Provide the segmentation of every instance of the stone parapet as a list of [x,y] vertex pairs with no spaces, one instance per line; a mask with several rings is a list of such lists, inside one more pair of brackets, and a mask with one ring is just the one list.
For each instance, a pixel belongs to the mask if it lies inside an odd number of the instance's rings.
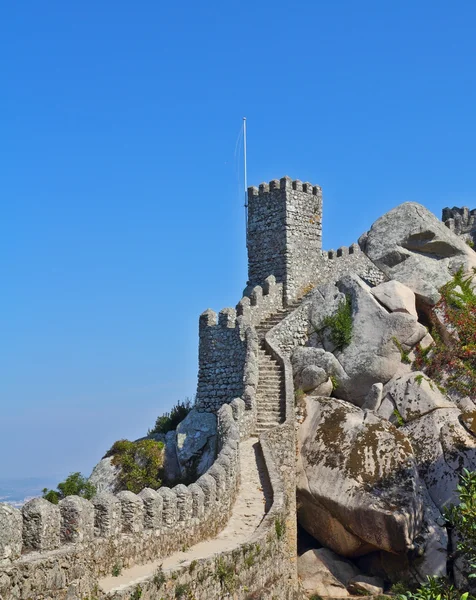
[[476,209],[471,210],[467,207],[455,207],[451,208],[447,207],[442,210],[442,220],[448,228],[456,234],[461,236],[468,241],[476,245]]
[[[41,498],[26,503],[21,511],[0,504],[0,521],[2,528],[0,539],[0,597],[8,599],[13,588],[18,598],[35,598],[46,597],[56,600],[64,599],[68,590],[89,590],[78,598],[86,597],[99,577],[110,574],[116,565],[124,568],[166,556],[184,546],[189,546],[216,535],[227,523],[238,491],[240,478],[239,458],[240,432],[234,413],[244,412],[244,401],[236,399],[234,406],[224,405],[217,411],[218,427],[218,455],[210,469],[193,484],[187,486],[180,484],[172,488],[163,487],[156,491],[146,488],[138,495],[126,491],[116,494],[100,493],[90,501],[74,496],[67,497],[56,506]],[[77,598],[71,591],[67,598]]]

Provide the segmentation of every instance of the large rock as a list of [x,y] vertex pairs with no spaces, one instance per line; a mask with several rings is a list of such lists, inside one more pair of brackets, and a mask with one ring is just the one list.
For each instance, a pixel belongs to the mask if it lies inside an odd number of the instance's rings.
[[335,578],[347,587],[349,581],[354,577],[359,575],[360,573],[359,569],[350,561],[340,556],[331,550],[323,547],[324,548],[315,549],[314,552],[329,570]]
[[182,474],[183,480],[194,480],[206,472],[213,463],[216,457],[217,435],[217,423],[216,416],[212,413],[198,411],[194,408],[188,414],[182,422],[177,426],[176,437],[177,456]]
[[370,230],[359,239],[359,244],[368,257],[392,280],[396,280],[406,285],[416,294],[417,300],[423,305],[433,305],[440,299],[439,288],[452,278],[461,267],[465,273],[471,273],[472,267],[476,267],[476,253],[461,239],[449,229],[424,207],[416,203],[408,202],[398,206],[381,217],[373,224]]
[[462,469],[466,468],[472,471],[476,469],[476,438],[461,424],[461,413],[459,409],[455,408],[441,408],[431,411],[419,418],[411,421],[401,428],[411,441],[420,473],[425,482],[432,500],[440,510],[449,505],[458,501],[457,487]]
[[377,548],[396,553],[406,553],[413,545],[413,541],[420,529],[423,511],[419,477],[410,443],[403,433],[388,422],[371,413],[334,398],[306,398],[307,416],[299,431],[300,462],[298,469],[298,516],[300,524],[321,543],[343,556],[359,556]]
[[436,383],[432,381],[423,373],[419,371],[392,378],[385,386],[383,390],[383,399],[377,414],[386,418],[391,418],[395,410],[400,416],[405,423],[415,420],[437,409],[444,408],[454,409],[456,406],[450,399],[445,396]]
[[295,350],[292,360],[295,378],[301,379],[305,368],[311,365],[322,368],[337,381],[337,387],[332,394],[361,406],[375,383],[386,383],[397,374],[402,374],[410,370],[410,365],[401,360],[427,333],[426,328],[418,322],[414,316],[404,312],[389,313],[373,296],[369,287],[358,276],[346,276],[338,281],[335,288],[336,294],[332,294],[329,286],[323,286],[322,297],[339,298],[342,303],[346,296],[351,298],[352,308],[352,330],[350,344],[338,350],[326,333],[325,320],[328,313],[320,308],[319,297],[314,294],[313,302],[316,306],[311,318],[315,329],[323,333],[313,342],[321,348],[307,348]]
[[94,468],[90,476],[88,481],[95,486],[97,492],[106,492],[115,493],[118,489],[118,476],[120,472],[120,468],[112,464],[114,456],[108,456],[110,457],[103,458]]
[[317,550],[309,550],[298,558],[298,573],[304,591],[309,594],[316,594],[320,596],[337,598],[350,596],[345,586],[334,576],[326,565],[319,556]]
[[415,295],[412,290],[398,281],[390,281],[382,283],[371,289],[372,295],[391,312],[405,312],[417,318],[418,317],[416,308]]

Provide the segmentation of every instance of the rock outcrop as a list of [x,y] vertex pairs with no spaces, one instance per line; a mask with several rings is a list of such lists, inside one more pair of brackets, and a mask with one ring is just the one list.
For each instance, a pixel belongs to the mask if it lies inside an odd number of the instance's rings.
[[464,241],[456,235],[423,206],[411,201],[398,206],[381,217],[373,224],[370,230],[359,239],[359,245],[369,258],[391,279],[404,284],[414,292],[420,304],[432,306],[440,299],[439,288],[448,282],[461,267],[465,273],[470,273],[472,267],[476,267],[476,254]]
[[330,398],[307,399],[307,415],[299,434],[301,466],[298,475],[298,514],[300,524],[323,544],[343,556],[356,556],[380,549],[395,553],[404,553],[413,546],[413,541],[421,526],[423,509],[419,477],[412,448],[406,436],[387,421],[341,400]]

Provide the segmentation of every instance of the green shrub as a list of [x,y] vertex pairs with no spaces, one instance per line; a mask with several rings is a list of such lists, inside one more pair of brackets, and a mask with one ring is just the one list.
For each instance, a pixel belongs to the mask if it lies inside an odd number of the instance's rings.
[[46,488],[43,489],[43,498],[44,498],[54,504],[58,504],[58,502],[68,496],[75,495],[80,496],[89,500],[95,495],[96,489],[94,485],[88,482],[88,480],[79,472],[73,472],[65,480],[57,485],[57,490],[49,490]]
[[275,529],[277,538],[280,539],[284,536],[286,528],[286,525],[283,518],[281,517],[276,517],[275,522]]
[[111,573],[113,577],[117,577],[121,574],[122,568],[120,564],[119,563],[115,563],[112,569],[112,573]]
[[[476,473],[464,469],[457,489],[460,501],[458,505],[449,507],[444,514],[447,523],[458,532],[459,541],[457,545],[457,552],[464,556],[469,563],[471,570],[468,578],[476,578]],[[458,591],[446,578],[439,578],[429,577],[428,582],[413,592],[405,592],[398,595],[398,600],[476,600],[467,592]]]
[[408,352],[404,350],[402,345],[396,337],[391,338],[399,351],[401,356],[401,362],[407,364],[411,364],[411,361]]
[[[461,270],[456,273],[453,279],[440,289],[441,299],[432,310],[430,314],[431,332],[435,344],[425,349],[417,346],[416,351],[415,368],[425,371],[431,378],[439,384],[444,383],[448,388],[453,388],[464,396],[474,397],[476,393],[476,293],[472,288],[471,277],[464,278]],[[439,331],[441,319],[447,329],[454,331],[456,335],[443,339]]]
[[113,456],[112,464],[120,468],[118,475],[118,486],[122,489],[137,493],[146,487],[156,490],[162,485],[162,479],[164,456],[164,444],[153,440],[145,439],[136,442],[132,442],[128,440],[120,440],[115,442],[111,448],[104,457]]
[[397,408],[395,408],[392,413],[396,420],[395,425],[397,427],[401,427],[405,425],[405,422],[401,414]]
[[299,405],[303,402],[305,395],[305,394],[302,388],[298,388],[297,390],[296,388],[294,395],[296,404]]
[[177,426],[188,414],[192,410],[194,403],[191,398],[187,398],[183,401],[178,401],[173,407],[170,412],[165,413],[157,418],[154,428],[148,431],[148,435],[159,433],[165,434],[170,431],[175,430]]
[[337,349],[342,349],[350,343],[352,336],[352,302],[351,297],[347,294],[345,301],[340,304],[336,312],[333,316],[329,316],[324,319],[324,326],[330,328],[330,336]]
[[218,580],[223,588],[230,593],[234,591],[236,584],[236,575],[235,571],[234,566],[226,563],[225,559],[219,557],[216,562],[215,567],[215,576]]

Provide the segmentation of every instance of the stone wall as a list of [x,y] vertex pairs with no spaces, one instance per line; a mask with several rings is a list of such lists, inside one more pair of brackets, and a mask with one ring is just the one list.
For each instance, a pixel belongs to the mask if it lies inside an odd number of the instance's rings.
[[186,562],[179,568],[167,571],[160,571],[136,584],[106,595],[98,594],[98,600],[129,600],[140,594],[141,600],[146,600],[186,598],[196,600],[301,600],[305,597],[300,590],[297,575],[296,551],[297,545],[296,501],[295,496],[295,468],[296,446],[294,418],[294,393],[291,364],[288,357],[268,333],[265,342],[269,350],[282,366],[284,371],[286,416],[285,422],[259,437],[270,486],[272,490],[272,506],[250,540],[232,550],[220,553],[208,558]]
[[274,274],[264,278],[263,285],[249,286],[244,290],[244,296],[240,301],[236,307],[237,315],[243,316],[244,323],[251,326],[259,325],[261,321],[283,308],[284,304],[283,287],[283,283],[277,283]]
[[315,284],[320,284],[333,282],[345,275],[352,273],[359,275],[368,285],[373,286],[377,285],[385,280],[385,276],[366,255],[360,248],[358,244],[354,243],[348,247],[344,246],[340,247],[337,251],[331,250],[321,253],[321,257],[316,272]]
[[471,210],[467,207],[463,207],[459,208],[455,207],[451,209],[447,207],[442,210],[442,219],[445,224],[450,230],[476,245],[476,209]]
[[241,316],[237,320],[235,309],[225,308],[218,314],[218,320],[215,312],[209,309],[200,315],[199,326],[199,366],[197,392],[197,409],[216,412],[225,403],[230,403],[234,398],[243,396],[244,386],[243,380],[246,356],[250,333],[246,331]]
[[218,412],[218,456],[212,467],[192,485],[178,485],[173,488],[162,487],[157,492],[147,488],[137,495],[127,491],[118,494],[100,493],[91,502],[71,495],[56,506],[41,498],[26,503],[21,511],[0,504],[0,599],[23,600],[46,598],[57,600],[89,597],[99,577],[109,575],[116,564],[125,568],[167,556],[181,548],[215,536],[228,521],[237,492],[240,478],[239,461],[240,430],[232,413],[245,412],[244,401],[236,399],[232,406],[224,405]]
[[298,180],[292,181],[288,176],[278,180],[272,180],[269,184],[263,183],[258,188],[250,187],[248,191],[248,222],[247,239],[249,274],[249,286],[262,285],[268,275],[275,275],[276,281],[284,283],[284,296],[286,304],[297,298],[313,279],[314,266],[319,256],[322,244],[322,188]]
[[302,596],[298,589],[296,565],[296,523],[294,481],[294,466],[295,454],[294,425],[291,421],[263,435],[260,440],[273,497],[273,504],[252,538],[234,549],[203,559],[185,562],[178,568],[166,571],[159,571],[140,582],[106,594],[99,593],[98,600],[129,600],[139,593],[141,600],[172,600],[179,598],[198,600],[301,600]]

